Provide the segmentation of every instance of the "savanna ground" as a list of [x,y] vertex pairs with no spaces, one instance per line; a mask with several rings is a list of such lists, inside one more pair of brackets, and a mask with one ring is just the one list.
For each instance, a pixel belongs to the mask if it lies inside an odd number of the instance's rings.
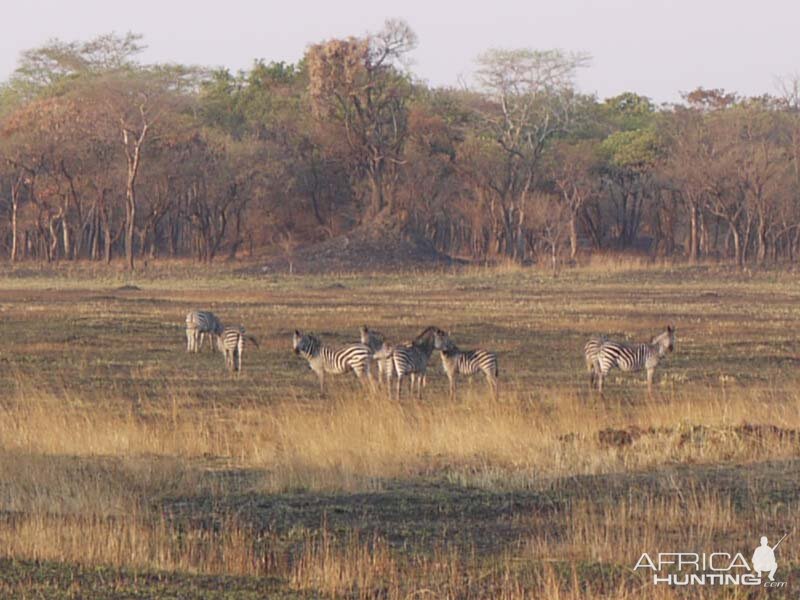
[[[411,598],[744,597],[749,593],[796,598],[800,563],[799,531],[780,546],[778,580],[789,580],[785,591],[695,587],[685,592],[651,584],[649,575],[631,569],[642,552],[722,551],[750,556],[763,533],[773,541],[800,525],[800,393],[798,386],[800,282],[795,274],[772,272],[743,275],[718,267],[676,268],[605,265],[562,273],[557,280],[532,269],[478,269],[365,276],[236,276],[223,266],[204,275],[170,265],[131,278],[86,267],[45,271],[26,267],[0,272],[0,596],[28,598],[294,598],[317,597]],[[447,329],[462,347],[485,346],[499,351],[502,397],[491,401],[481,380],[461,384],[456,402],[449,402],[438,352],[432,358],[424,399],[388,400],[384,393],[366,394],[351,377],[329,377],[329,393],[322,399],[306,362],[290,353],[293,329],[314,330],[330,343],[354,340],[363,322],[401,341],[431,323]],[[589,393],[581,348],[588,335],[604,331],[622,339],[647,340],[670,322],[677,327],[677,349],[658,370],[654,397],[648,398],[643,374],[610,377],[604,399]],[[229,377],[218,353],[186,354],[183,318],[191,308],[211,308],[228,324],[243,323],[261,344],[245,350],[243,375]]]

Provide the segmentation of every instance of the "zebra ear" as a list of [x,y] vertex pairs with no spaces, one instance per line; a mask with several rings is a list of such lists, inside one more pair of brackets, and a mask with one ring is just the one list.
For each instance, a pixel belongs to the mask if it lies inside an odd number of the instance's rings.
[[295,329],[294,333],[296,336],[300,336],[300,334],[299,330]]

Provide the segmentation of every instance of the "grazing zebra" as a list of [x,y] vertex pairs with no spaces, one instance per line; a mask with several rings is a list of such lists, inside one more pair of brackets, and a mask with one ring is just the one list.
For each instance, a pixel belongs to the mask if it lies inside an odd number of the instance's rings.
[[372,350],[373,354],[372,358],[377,361],[378,371],[378,384],[382,385],[385,376],[387,386],[391,386],[392,372],[393,372],[392,347],[386,340],[383,334],[374,330],[369,329],[365,324],[360,329],[360,335],[361,343],[367,345]]
[[675,329],[668,325],[664,331],[653,338],[650,343],[629,344],[608,340],[604,340],[595,356],[595,373],[597,377],[598,391],[602,394],[603,381],[610,370],[615,367],[624,372],[634,372],[646,369],[647,375],[648,393],[652,393],[652,384],[654,372],[660,360],[666,353],[674,351],[675,337]]
[[455,379],[458,374],[471,375],[481,371],[486,378],[487,383],[494,399],[498,400],[498,377],[499,373],[497,355],[493,352],[481,349],[473,350],[460,350],[447,334],[438,331],[434,337],[434,345],[436,349],[440,350],[443,367],[449,379],[450,395],[451,400],[455,400]]
[[600,349],[604,343],[608,340],[607,336],[594,336],[588,340],[584,346],[584,354],[586,366],[590,376],[590,388],[594,387],[596,376],[596,362]]
[[192,311],[187,314],[186,319],[187,352],[198,352],[202,346],[205,335],[208,334],[212,341],[211,346],[213,350],[215,340],[217,340],[224,330],[222,324],[216,316],[210,311]]
[[255,337],[246,334],[245,330],[242,326],[225,328],[221,334],[217,339],[218,348],[225,356],[226,367],[230,370],[240,373],[242,369],[242,357],[245,340],[249,340],[258,348],[258,343]]
[[361,383],[364,384],[363,378],[365,374],[371,388],[373,384],[371,376],[371,363],[373,351],[364,343],[350,343],[337,348],[323,345],[318,337],[312,334],[303,334],[296,329],[293,338],[293,350],[296,355],[303,356],[308,362],[309,366],[319,378],[320,392],[324,395],[324,381],[326,373],[335,374],[342,374],[352,370]]
[[396,392],[396,397],[399,402],[402,379],[406,376],[410,377],[412,395],[415,381],[417,385],[417,395],[420,399],[422,395],[422,388],[425,384],[427,365],[434,348],[434,338],[437,333],[445,333],[435,327],[429,326],[420,333],[413,341],[394,346],[391,355],[397,377]]

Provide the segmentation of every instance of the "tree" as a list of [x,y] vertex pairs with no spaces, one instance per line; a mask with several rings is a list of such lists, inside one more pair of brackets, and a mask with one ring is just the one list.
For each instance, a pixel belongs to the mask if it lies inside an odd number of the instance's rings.
[[490,103],[485,103],[479,112],[483,135],[499,146],[503,156],[503,164],[498,172],[490,174],[486,185],[497,198],[502,225],[502,252],[521,260],[524,256],[524,242],[523,227],[527,197],[532,188],[538,163],[547,142],[553,137],[567,132],[580,100],[573,90],[573,80],[576,70],[588,63],[588,55],[565,53],[561,51],[507,50],[493,49],[481,55],[478,60],[477,81],[481,90],[486,93]]
[[[563,213],[568,220],[568,231],[570,243],[570,258],[574,260],[578,250],[578,223],[580,215],[589,200],[600,193],[600,181],[598,175],[600,165],[596,140],[579,140],[575,141],[559,140],[552,148],[547,165],[547,172],[566,209]],[[560,208],[557,213],[562,214]]]
[[363,174],[369,183],[369,202],[365,215],[373,217],[385,210],[394,212],[394,192],[398,165],[403,162],[403,153],[408,134],[407,103],[411,93],[411,84],[400,68],[404,57],[416,45],[416,36],[406,23],[390,19],[381,32],[361,38],[338,39],[311,46],[306,55],[309,79],[309,91],[313,111],[323,127],[329,125],[339,130],[350,151],[354,173],[357,177]]
[[604,139],[600,147],[606,158],[606,163],[603,172],[603,178],[608,190],[611,206],[616,222],[614,237],[619,248],[629,248],[637,240],[643,219],[648,208],[647,203],[655,197],[653,173],[659,155],[661,142],[655,123],[654,108],[648,99],[631,93],[626,93],[605,101],[606,117],[615,130]]
[[163,122],[177,117],[188,101],[183,92],[184,78],[194,76],[191,72],[178,68],[142,68],[113,71],[90,79],[75,91],[91,101],[97,112],[99,125],[104,128],[117,130],[126,166],[125,183],[125,257],[130,271],[135,268],[134,240],[136,231],[137,204],[136,185],[143,159],[146,141],[152,134],[152,130]]

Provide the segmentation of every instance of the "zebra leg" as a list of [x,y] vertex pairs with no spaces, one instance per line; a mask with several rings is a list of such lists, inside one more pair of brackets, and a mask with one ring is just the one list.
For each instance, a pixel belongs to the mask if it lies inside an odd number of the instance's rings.
[[325,394],[324,385],[325,376],[324,371],[320,371],[316,373],[317,375],[320,387],[320,394],[323,395]]
[[[366,373],[367,377],[367,381],[371,392],[375,392],[377,388],[374,380],[372,376],[372,368],[368,369]],[[380,371],[379,373],[379,378],[380,376]]]
[[654,369],[647,369],[647,377],[648,395],[652,397],[652,389],[654,373]]
[[191,352],[192,342],[192,330],[188,328],[186,330],[187,346],[186,352]]
[[237,347],[236,351],[237,361],[237,372],[241,374],[242,368],[242,363],[244,343],[244,339],[240,336]]
[[487,383],[488,383],[493,400],[497,401],[498,397],[497,392],[497,379],[490,373],[486,374]]
[[448,372],[449,384],[449,393],[450,401],[455,401],[456,391],[455,376],[451,376]]
[[401,383],[403,378],[402,374],[398,373],[396,388],[396,399],[399,403],[400,399]]

